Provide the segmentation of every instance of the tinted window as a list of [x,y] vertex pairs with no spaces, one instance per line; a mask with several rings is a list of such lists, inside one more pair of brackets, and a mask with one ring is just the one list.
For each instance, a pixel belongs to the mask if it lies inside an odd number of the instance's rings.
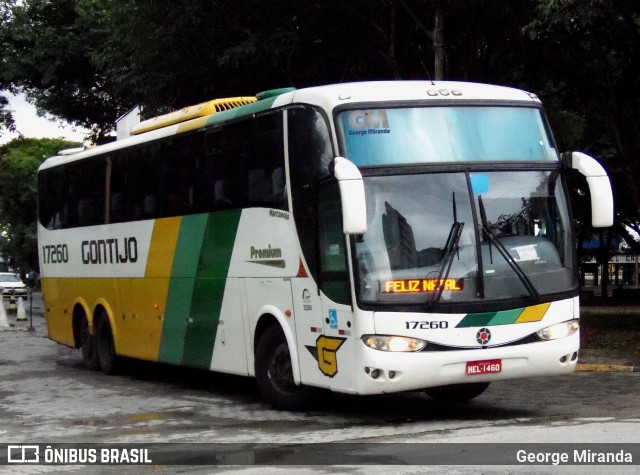
[[294,216],[302,250],[312,275],[317,278],[317,217],[316,213],[318,193],[317,182],[329,176],[329,165],[335,156],[326,120],[319,111],[309,107],[297,107],[288,110],[288,127],[289,165],[291,177],[291,188]]
[[39,178],[41,223],[50,229],[64,228],[156,218],[254,206],[287,209],[285,174],[282,111],[275,111],[253,118],[187,134],[180,134],[43,171]]
[[72,163],[65,167],[49,170],[39,176],[40,189],[39,193],[40,203],[39,209],[41,222],[50,229],[54,229],[93,225],[104,223],[105,219],[106,181],[106,169],[107,163],[105,157],[97,157],[80,162]]

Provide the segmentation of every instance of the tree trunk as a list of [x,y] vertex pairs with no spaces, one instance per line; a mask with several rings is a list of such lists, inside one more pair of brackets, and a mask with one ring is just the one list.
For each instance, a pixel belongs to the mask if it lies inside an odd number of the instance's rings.
[[434,53],[435,59],[434,72],[435,80],[444,80],[444,68],[445,58],[443,32],[443,9],[437,5],[435,11],[435,22],[433,38]]

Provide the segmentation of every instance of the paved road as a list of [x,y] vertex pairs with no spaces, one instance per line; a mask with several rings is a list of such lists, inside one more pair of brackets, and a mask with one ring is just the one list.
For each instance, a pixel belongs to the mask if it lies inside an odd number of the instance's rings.
[[[273,410],[261,400],[254,382],[250,379],[133,361],[122,375],[110,376],[84,369],[78,351],[61,346],[47,339],[40,307],[36,304],[33,333],[26,331],[27,323],[17,323],[13,329],[0,332],[0,441],[10,443],[158,443],[167,442],[284,443],[473,442],[506,442],[527,444],[533,442],[640,443],[640,373],[576,373],[570,376],[494,383],[481,397],[467,405],[438,403],[419,393],[368,397],[357,397],[327,394],[314,412],[292,413]],[[440,473],[443,469],[423,467],[408,469],[394,467],[393,473]],[[382,473],[392,472],[383,465],[351,470]],[[517,467],[514,473],[546,473],[539,467]],[[585,467],[561,467],[568,473],[585,473]],[[483,473],[506,473],[504,467],[483,468]],[[265,474],[264,470],[246,466],[243,472]],[[473,469],[463,467],[456,473],[475,473]],[[334,471],[331,467],[320,467],[317,473]],[[182,470],[188,474],[194,467]]]

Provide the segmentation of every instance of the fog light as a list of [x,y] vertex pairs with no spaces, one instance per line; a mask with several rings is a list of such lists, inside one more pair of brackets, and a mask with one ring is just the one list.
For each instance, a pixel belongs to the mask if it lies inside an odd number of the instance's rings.
[[394,371],[389,371],[388,375],[389,379],[394,379],[396,375],[396,372]]
[[372,379],[378,379],[380,375],[380,371],[379,369],[375,369],[371,371],[371,375]]
[[576,333],[579,329],[579,321],[575,319],[550,326],[536,332],[537,336],[543,340],[553,340],[570,336]]

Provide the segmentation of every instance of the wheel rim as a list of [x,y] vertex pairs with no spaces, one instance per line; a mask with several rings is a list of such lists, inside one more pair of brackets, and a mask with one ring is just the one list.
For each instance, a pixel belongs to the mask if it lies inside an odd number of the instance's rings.
[[282,344],[277,347],[269,361],[268,371],[268,375],[273,385],[280,391],[290,393],[294,392],[297,387],[293,379],[293,374],[291,360],[287,345],[286,344]]

